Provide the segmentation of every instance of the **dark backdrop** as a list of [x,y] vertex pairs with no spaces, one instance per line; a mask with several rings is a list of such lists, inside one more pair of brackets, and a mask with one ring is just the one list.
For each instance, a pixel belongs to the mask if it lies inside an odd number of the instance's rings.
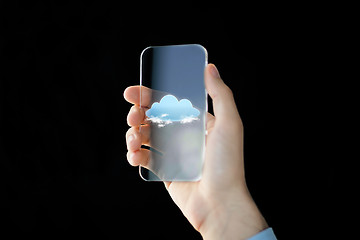
[[[127,86],[139,83],[139,55],[146,46],[193,43],[198,43],[207,48],[210,62],[216,64],[224,81],[232,88],[245,129],[245,154],[246,174],[249,188],[260,209],[280,239],[295,239],[334,224],[328,211],[331,205],[328,200],[331,192],[334,188],[332,162],[322,158],[318,152],[320,132],[313,132],[309,126],[321,124],[312,118],[320,109],[321,104],[310,101],[316,93],[316,75],[320,30],[312,25],[308,28],[303,26],[304,22],[292,18],[292,10],[285,14],[271,11],[238,7],[219,8],[215,6],[195,9],[185,4],[155,11],[151,9],[130,9],[120,4],[108,4],[91,1],[80,3],[69,1],[50,3],[9,1],[1,4],[1,35],[0,131],[0,209],[1,233],[16,238],[20,236],[54,239],[114,239],[125,238],[200,239],[200,235],[191,226],[171,199],[161,183],[148,183],[141,180],[137,169],[128,165],[126,158],[125,132],[127,131],[126,116],[131,105],[123,100],[123,91]],[[315,112],[308,111],[315,104]],[[294,237],[290,234],[301,229]]]

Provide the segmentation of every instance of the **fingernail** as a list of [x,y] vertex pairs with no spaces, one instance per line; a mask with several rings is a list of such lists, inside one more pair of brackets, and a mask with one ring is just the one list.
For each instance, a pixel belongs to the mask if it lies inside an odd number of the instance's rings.
[[215,65],[212,64],[210,70],[211,75],[215,78],[220,78],[220,75]]

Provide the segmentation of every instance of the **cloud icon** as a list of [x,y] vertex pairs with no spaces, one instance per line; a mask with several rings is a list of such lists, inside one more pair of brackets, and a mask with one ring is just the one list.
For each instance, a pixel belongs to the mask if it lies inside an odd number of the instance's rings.
[[166,95],[158,102],[153,103],[150,109],[145,113],[149,120],[158,124],[158,127],[163,127],[168,124],[175,122],[179,122],[183,124],[193,122],[191,121],[199,120],[198,116],[200,115],[200,111],[193,107],[191,102],[187,99],[182,99],[179,101],[175,96],[171,95]]

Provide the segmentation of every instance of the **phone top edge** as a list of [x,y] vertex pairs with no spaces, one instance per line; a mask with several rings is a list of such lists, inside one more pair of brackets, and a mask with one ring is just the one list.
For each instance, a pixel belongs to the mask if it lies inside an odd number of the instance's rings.
[[196,46],[202,48],[205,52],[207,56],[207,51],[205,47],[200,44],[194,43],[196,44],[179,44],[167,45],[163,45],[149,46],[143,49],[142,53],[141,54],[141,55],[147,50],[151,48],[167,47],[185,46]]

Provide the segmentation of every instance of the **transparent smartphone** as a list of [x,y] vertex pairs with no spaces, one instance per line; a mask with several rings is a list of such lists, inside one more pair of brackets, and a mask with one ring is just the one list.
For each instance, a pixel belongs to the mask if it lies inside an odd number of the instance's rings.
[[140,107],[145,110],[145,124],[140,126],[140,131],[149,136],[148,150],[149,156],[147,163],[140,167],[140,174],[143,179],[149,181],[200,181],[204,158],[205,144],[205,126],[207,107],[207,94],[204,83],[204,70],[207,64],[207,53],[205,48],[196,44],[188,45],[178,45],[149,47],[143,50],[141,56],[140,91],[141,103]]

